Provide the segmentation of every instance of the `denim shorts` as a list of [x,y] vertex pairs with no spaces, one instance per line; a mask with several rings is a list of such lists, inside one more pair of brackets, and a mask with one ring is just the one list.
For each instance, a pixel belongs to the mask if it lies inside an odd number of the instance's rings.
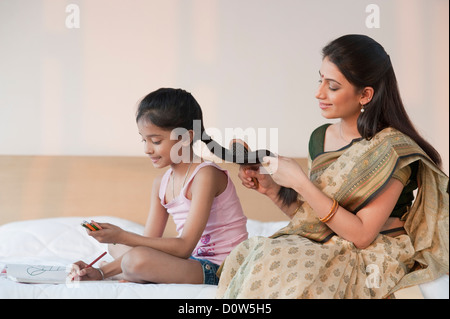
[[203,284],[210,285],[218,285],[219,279],[216,274],[217,270],[219,269],[220,265],[215,264],[205,259],[202,259],[191,256],[190,259],[194,260],[199,261],[202,266],[203,272]]

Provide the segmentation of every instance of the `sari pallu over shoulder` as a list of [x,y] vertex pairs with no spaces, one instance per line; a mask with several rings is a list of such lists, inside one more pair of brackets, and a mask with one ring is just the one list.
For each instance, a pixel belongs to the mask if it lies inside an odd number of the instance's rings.
[[[387,184],[393,173],[415,161],[419,161],[418,181],[419,187],[416,200],[405,216],[405,229],[408,235],[401,235],[395,238],[380,234],[370,246],[364,250],[356,249],[353,244],[338,237],[319,219],[308,203],[304,202],[289,224],[269,238],[250,239],[228,257],[223,267],[218,296],[231,297],[258,297],[262,290],[254,287],[263,287],[272,297],[319,298],[384,298],[398,289],[436,279],[448,271],[448,177],[437,168],[423,151],[408,137],[394,129],[389,128],[382,131],[370,140],[353,141],[350,146],[335,152],[326,152],[316,157],[311,164],[310,178],[315,185],[349,211],[356,213],[374,198]],[[376,285],[368,285],[370,266],[378,272]],[[284,296],[281,292],[295,273],[297,284],[289,288]],[[271,277],[271,269],[260,265],[255,259],[265,260],[262,264],[277,268],[279,276]],[[304,255],[297,262],[290,258],[292,250],[299,250]],[[314,257],[309,262],[318,273],[298,267],[307,265],[302,261]],[[414,263],[420,265],[420,270],[410,272]],[[274,282],[283,282],[283,278],[287,279],[281,286],[275,287]],[[261,271],[266,273],[257,280],[257,274]],[[298,244],[296,249],[292,248],[293,243]],[[331,252],[325,254],[323,248]],[[312,281],[306,283],[305,277]]]

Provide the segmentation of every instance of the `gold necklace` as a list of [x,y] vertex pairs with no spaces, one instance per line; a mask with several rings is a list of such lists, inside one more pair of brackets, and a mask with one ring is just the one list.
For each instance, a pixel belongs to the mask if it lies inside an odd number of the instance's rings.
[[[186,180],[192,164],[193,162],[191,161],[189,165],[188,169],[184,178],[184,180],[181,188],[182,190],[185,185],[186,181]],[[174,171],[172,171],[172,191],[173,199],[175,199],[174,182]]]

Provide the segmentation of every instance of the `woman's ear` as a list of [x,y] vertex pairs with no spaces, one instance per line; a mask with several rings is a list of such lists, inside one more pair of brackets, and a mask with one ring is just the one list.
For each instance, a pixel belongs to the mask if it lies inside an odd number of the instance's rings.
[[372,100],[374,93],[374,89],[371,87],[366,87],[362,90],[360,103],[361,105],[365,105],[367,104]]

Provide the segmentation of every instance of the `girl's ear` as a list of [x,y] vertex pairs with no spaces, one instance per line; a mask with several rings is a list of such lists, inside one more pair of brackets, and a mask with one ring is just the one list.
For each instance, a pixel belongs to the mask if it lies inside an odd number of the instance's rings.
[[182,140],[182,145],[185,146],[190,146],[192,143],[194,139],[194,136],[195,134],[193,130],[189,130],[183,135]]
[[365,105],[371,101],[373,97],[374,93],[374,89],[371,87],[366,87],[362,90],[360,104],[363,105]]

